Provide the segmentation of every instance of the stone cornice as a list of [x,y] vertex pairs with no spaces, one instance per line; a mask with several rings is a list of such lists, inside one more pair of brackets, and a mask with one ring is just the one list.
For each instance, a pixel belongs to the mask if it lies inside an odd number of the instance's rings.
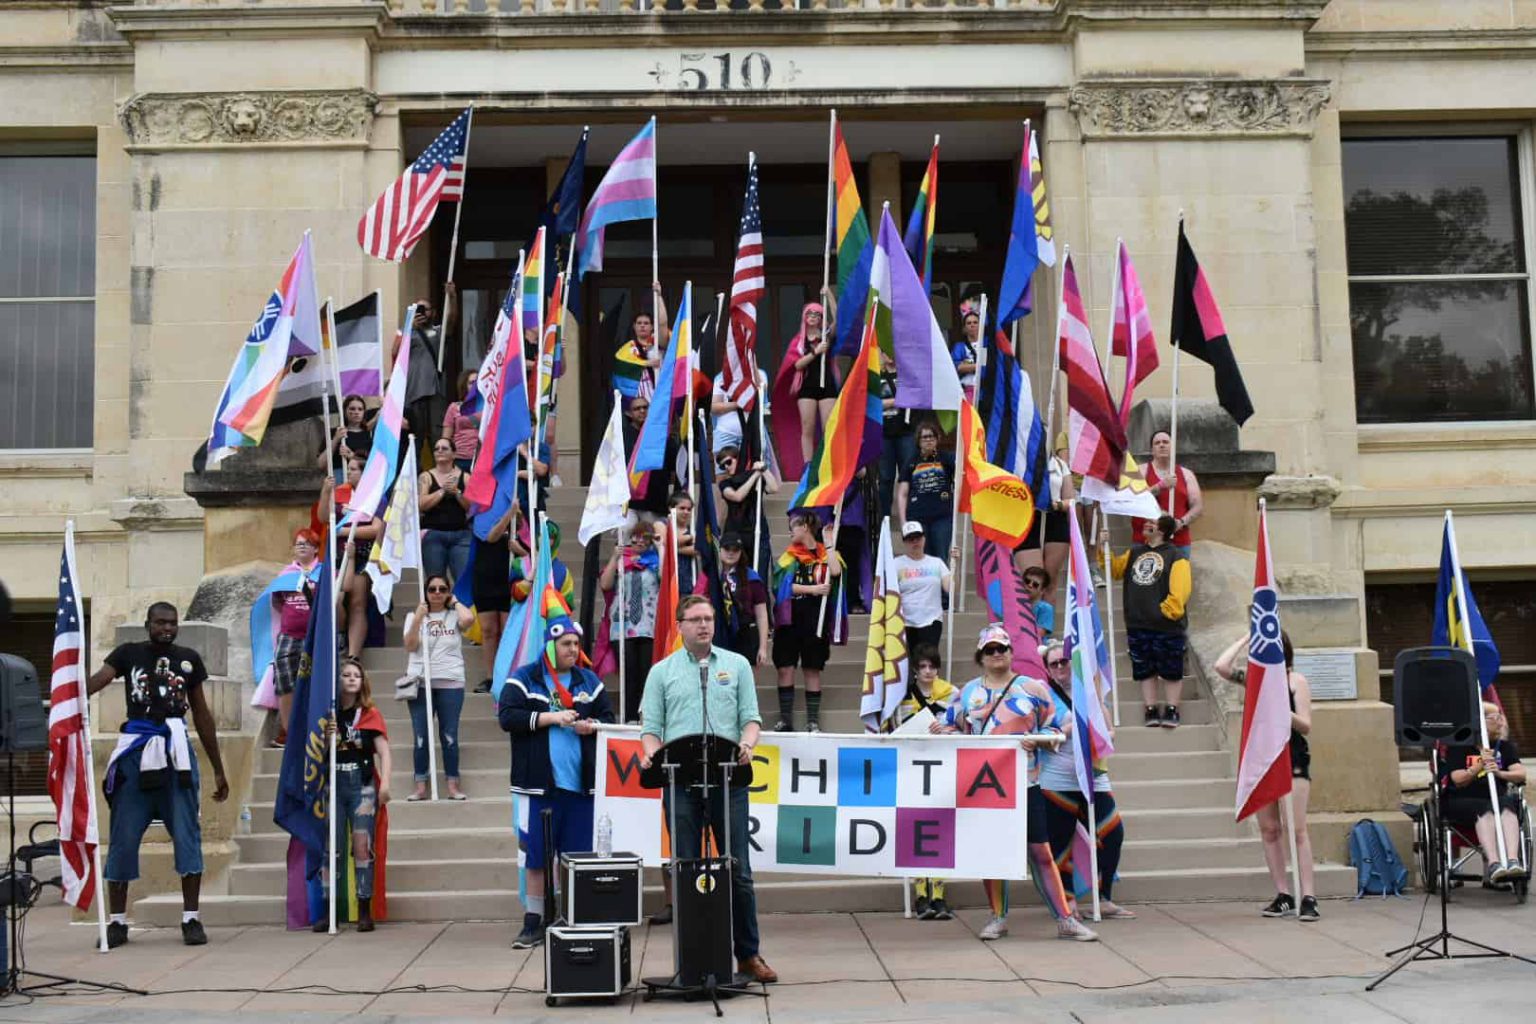
[[1536,47],[1536,29],[1447,29],[1441,30],[1310,31],[1304,38],[1305,51],[1310,56],[1334,56],[1361,55],[1375,58],[1408,55],[1416,57],[1492,57],[1510,54],[1529,55]]
[[1246,79],[1206,78],[1198,79],[1122,79],[1086,80],[1071,88],[1067,106],[1076,116],[1084,137],[1135,137],[1310,136],[1317,114],[1330,98],[1330,84],[1324,79]]
[[234,34],[258,38],[266,36],[307,37],[360,34],[375,38],[390,17],[385,0],[359,0],[326,4],[248,3],[230,6],[194,5],[117,5],[108,7],[107,11],[119,33],[132,40],[173,36],[181,38],[227,38]]
[[51,46],[28,46],[12,47],[0,46],[0,69],[39,71],[77,71],[101,68],[132,68],[134,60],[132,45],[124,43],[88,43]]
[[130,151],[214,146],[232,147],[314,145],[366,145],[377,101],[376,95],[361,89],[328,91],[249,91],[222,93],[168,94],[149,93],[132,96],[119,110],[119,120],[130,139]]

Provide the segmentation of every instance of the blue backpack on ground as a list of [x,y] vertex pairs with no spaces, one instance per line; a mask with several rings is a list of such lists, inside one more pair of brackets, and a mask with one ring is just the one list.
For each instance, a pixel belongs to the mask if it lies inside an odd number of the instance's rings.
[[1351,828],[1348,839],[1350,863],[1357,868],[1357,899],[1365,895],[1404,895],[1409,874],[1400,859],[1385,827],[1379,822],[1369,819],[1362,819]]

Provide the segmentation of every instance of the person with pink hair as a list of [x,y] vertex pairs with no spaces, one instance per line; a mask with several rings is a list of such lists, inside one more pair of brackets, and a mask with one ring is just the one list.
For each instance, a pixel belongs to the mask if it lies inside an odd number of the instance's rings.
[[797,480],[814,453],[819,433],[831,415],[840,384],[831,352],[835,339],[834,333],[827,330],[827,324],[836,324],[836,305],[830,287],[822,290],[823,303],[808,303],[802,309],[798,333],[789,342],[774,383],[772,398],[775,413],[772,423],[775,442],[785,480]]

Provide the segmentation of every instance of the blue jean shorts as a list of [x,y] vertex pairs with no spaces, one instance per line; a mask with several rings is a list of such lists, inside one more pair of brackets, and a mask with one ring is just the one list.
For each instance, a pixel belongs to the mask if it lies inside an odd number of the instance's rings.
[[192,786],[182,786],[173,772],[169,773],[164,786],[149,790],[140,789],[139,751],[126,754],[116,763],[118,778],[109,802],[110,814],[109,846],[103,868],[105,879],[114,882],[131,882],[139,878],[139,850],[144,834],[153,820],[162,821],[172,837],[175,870],[180,876],[199,875],[204,871],[199,814],[200,773],[196,754],[191,755]]
[[1127,636],[1133,679],[1138,682],[1155,676],[1169,680],[1183,680],[1186,644],[1186,635],[1181,632],[1167,632],[1139,629],[1128,629]]

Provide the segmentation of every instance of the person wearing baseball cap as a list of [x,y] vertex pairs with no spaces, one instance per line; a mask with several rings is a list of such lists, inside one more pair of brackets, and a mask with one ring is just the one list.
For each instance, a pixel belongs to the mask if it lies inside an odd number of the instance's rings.
[[[923,524],[916,521],[906,521],[901,529],[904,551],[892,560],[898,579],[909,650],[922,646],[940,647],[943,633],[943,596],[952,593],[952,575],[950,567],[943,559],[925,553],[926,536]],[[958,552],[951,547],[950,557],[952,562]]]
[[719,645],[740,655],[757,666],[769,665],[769,604],[767,587],[759,573],[747,565],[745,538],[741,533],[727,530],[722,536],[719,545],[719,570],[721,583],[716,598]]
[[[975,659],[983,673],[965,685],[943,719],[933,724],[932,731],[970,735],[1020,735],[1063,732],[1063,717],[1045,684],[1015,672],[1012,665],[1013,643],[1005,627],[998,622],[983,627],[977,641]],[[1065,940],[1096,941],[1098,936],[1076,917],[1048,842],[1044,799],[1038,785],[1039,763],[1036,740],[1020,739],[1028,757],[1027,821],[1032,880],[1057,923],[1057,937]],[[1007,935],[1007,882],[989,878],[983,881],[993,915],[978,935],[983,941],[992,941]]]

